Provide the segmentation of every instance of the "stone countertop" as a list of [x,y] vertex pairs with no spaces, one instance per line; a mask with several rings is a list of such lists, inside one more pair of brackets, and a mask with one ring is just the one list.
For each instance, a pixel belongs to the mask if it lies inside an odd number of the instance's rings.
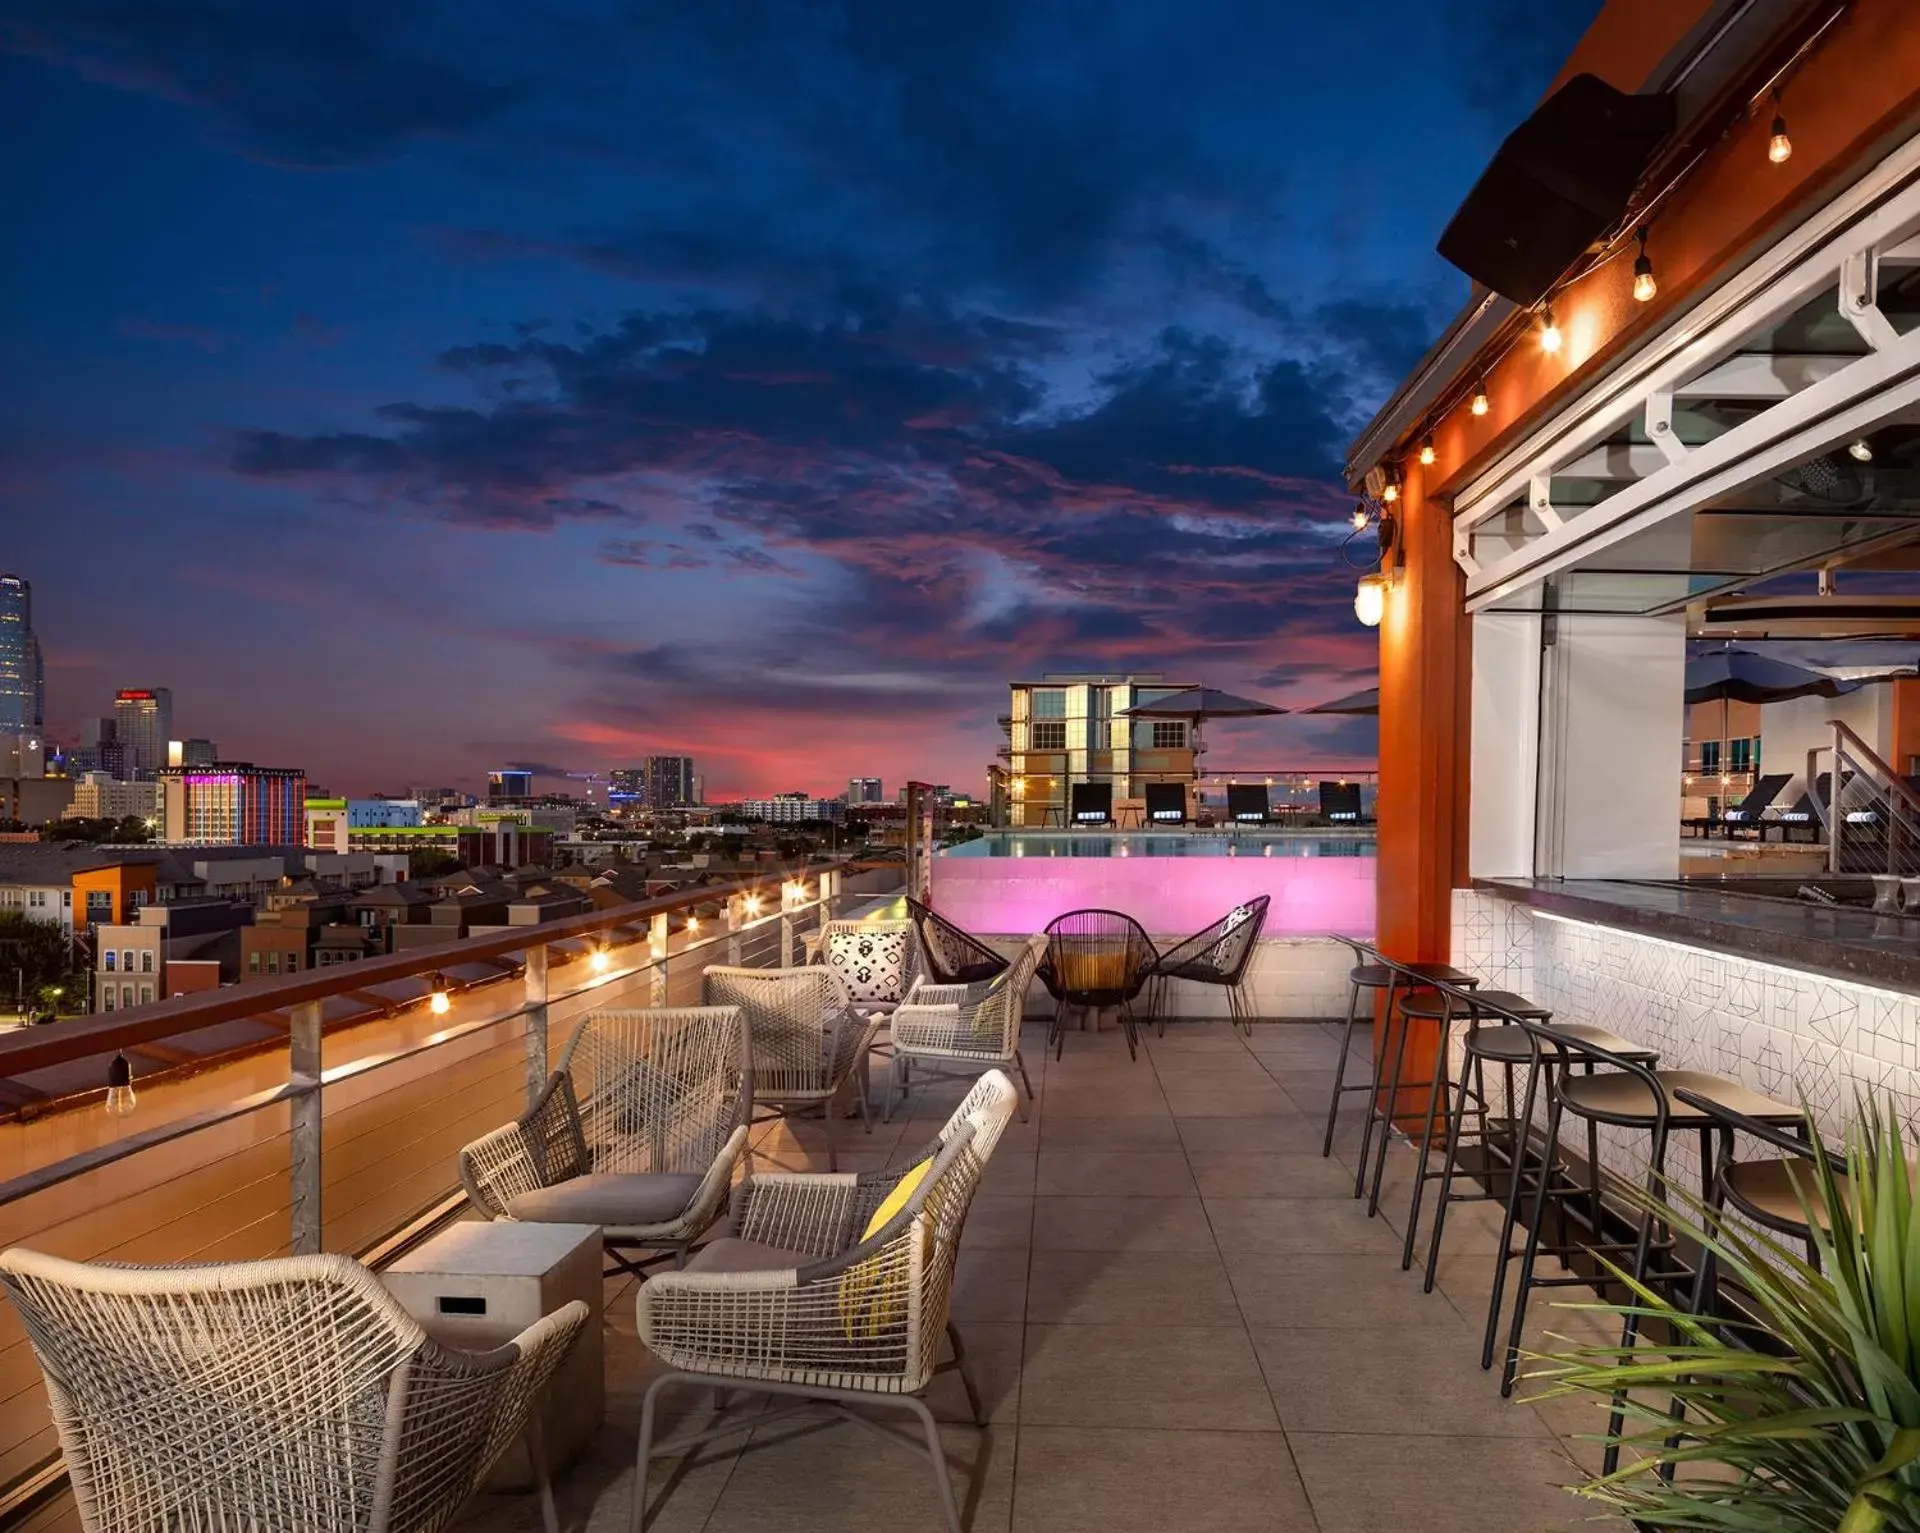
[[1474,888],[1552,914],[1884,989],[1920,995],[1920,918],[1878,915],[1866,909],[1760,896],[1717,882],[1642,882],[1619,880],[1475,879]]

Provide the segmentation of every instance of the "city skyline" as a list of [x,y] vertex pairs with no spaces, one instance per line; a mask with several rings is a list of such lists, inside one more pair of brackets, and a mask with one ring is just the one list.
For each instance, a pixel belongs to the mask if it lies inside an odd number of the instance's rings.
[[[0,113],[27,152],[7,167],[15,289],[35,295],[0,341],[0,364],[36,383],[0,430],[0,560],[35,582],[52,732],[66,739],[114,688],[162,675],[226,751],[357,791],[535,761],[586,771],[676,752],[699,759],[712,799],[881,777],[982,783],[1008,678],[1091,665],[1177,671],[1295,708],[1368,684],[1374,641],[1352,622],[1339,447],[1465,296],[1431,241],[1497,140],[1540,94],[1592,6],[1384,4],[1361,16],[1117,4],[1091,20],[1054,5],[772,13],[751,29],[668,7],[637,20],[585,3],[536,28],[488,7],[421,4],[204,10],[190,29],[142,7],[23,4],[0,27]],[[1215,731],[1216,759],[1266,766],[1363,765],[1374,749],[1367,721],[1285,718]],[[1433,60],[1369,91],[1304,62],[1331,52]]]

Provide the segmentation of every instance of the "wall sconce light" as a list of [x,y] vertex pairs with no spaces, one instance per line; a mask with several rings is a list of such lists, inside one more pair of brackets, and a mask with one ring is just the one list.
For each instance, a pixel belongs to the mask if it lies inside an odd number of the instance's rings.
[[1385,597],[1388,586],[1388,576],[1378,571],[1363,576],[1358,580],[1354,602],[1355,616],[1362,625],[1371,628],[1378,627],[1383,620]]

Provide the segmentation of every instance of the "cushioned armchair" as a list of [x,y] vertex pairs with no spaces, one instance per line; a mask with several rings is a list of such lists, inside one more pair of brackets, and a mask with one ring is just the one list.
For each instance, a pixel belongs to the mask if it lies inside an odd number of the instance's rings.
[[753,1086],[749,1025],[738,1006],[597,1011],[582,1021],[535,1107],[520,1118],[462,1149],[461,1178],[475,1206],[493,1218],[600,1225],[614,1271],[639,1272],[630,1250],[668,1251],[683,1260],[686,1249],[721,1216],[737,1162],[746,1151]]
[[[962,985],[917,984],[892,1019],[893,1056],[889,1063],[885,1115],[891,1120],[897,1090],[905,1092],[915,1065],[940,1074],[975,1073],[992,1068],[1016,1067],[1030,1103],[1033,1093],[1019,1045],[1026,993],[1048,941],[1044,934],[1031,937],[1010,968],[990,979]],[[1028,1114],[1027,1104],[1019,1105],[1023,1122]]]
[[[747,1019],[753,1054],[754,1102],[765,1121],[821,1110],[826,1126],[830,1167],[837,1167],[835,1102],[849,1080],[859,1075],[881,1018],[860,1016],[854,1009],[844,980],[830,967],[815,965],[796,969],[764,969],[712,966],[703,973],[703,999],[710,1005],[738,1006]],[[872,1129],[865,1091],[857,1092],[863,1118]]]
[[586,1305],[571,1302],[488,1354],[466,1354],[436,1344],[361,1264],[337,1255],[187,1267],[93,1266],[17,1249],[0,1254],[0,1281],[15,1305],[42,1368],[82,1528],[88,1533],[143,1533],[155,1529],[270,1529],[277,1533],[431,1533],[448,1525],[502,1454],[527,1432],[548,1533],[557,1530],[534,1411],[541,1395],[589,1316]]
[[[655,1448],[653,1434],[658,1397],[669,1386],[742,1389],[794,1398],[795,1405],[755,1418],[756,1429],[786,1414],[820,1405],[900,1441],[853,1412],[854,1404],[892,1404],[912,1412],[919,1420],[951,1533],[960,1533],[960,1520],[934,1418],[921,1395],[938,1371],[958,1368],[976,1421],[983,1420],[981,1403],[948,1311],[957,1252],[965,1217],[990,1155],[1014,1109],[1015,1091],[1007,1077],[995,1069],[982,1077],[933,1142],[896,1172],[749,1176],[735,1192],[730,1234],[701,1248],[683,1272],[663,1273],[641,1288],[637,1301],[640,1338],[670,1369],[648,1387],[643,1406],[631,1528],[645,1529],[647,1468],[655,1453],[678,1456],[715,1437],[740,1431],[735,1422]],[[951,1344],[952,1360],[940,1361],[942,1339]]]

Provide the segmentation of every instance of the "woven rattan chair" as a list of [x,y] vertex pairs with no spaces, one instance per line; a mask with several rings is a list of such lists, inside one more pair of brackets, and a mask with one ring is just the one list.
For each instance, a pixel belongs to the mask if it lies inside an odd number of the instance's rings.
[[1132,1008],[1153,976],[1158,956],[1150,939],[1138,922],[1121,912],[1103,909],[1069,911],[1047,925],[1048,949],[1036,974],[1056,1002],[1051,1039],[1057,1058],[1063,1054],[1067,1011],[1077,1008],[1089,1015],[1108,1009],[1119,1010],[1131,1059],[1137,1057],[1138,1026]]
[[919,936],[921,957],[925,973],[933,982],[943,984],[962,984],[989,979],[1008,967],[1008,960],[959,927],[941,917],[925,904],[908,897],[906,904]]
[[[819,1109],[824,1116],[830,1168],[837,1168],[835,1101],[850,1078],[858,1078],[881,1018],[863,1018],[854,1011],[845,983],[832,968],[764,969],[712,966],[703,974],[703,999],[710,1005],[739,1006],[746,1016],[752,1040],[754,1101],[763,1122]],[[857,1092],[867,1129],[871,1131],[870,1108],[864,1088]]]
[[14,1248],[0,1255],[0,1274],[42,1367],[81,1525],[88,1533],[143,1533],[163,1529],[255,1529],[277,1533],[425,1533],[447,1526],[498,1459],[526,1432],[549,1533],[557,1529],[534,1407],[589,1316],[585,1304],[570,1303],[488,1354],[457,1353],[434,1342],[363,1266],[343,1256],[313,1256],[238,1264],[161,1268],[86,1265]]
[[[962,1527],[934,1417],[921,1396],[937,1372],[958,1368],[976,1423],[984,1422],[982,1404],[948,1313],[957,1250],[968,1207],[1017,1097],[1010,1080],[996,1069],[982,1076],[933,1144],[901,1169],[932,1159],[931,1169],[900,1210],[867,1239],[863,1232],[898,1180],[899,1172],[751,1176],[735,1191],[731,1235],[704,1246],[684,1272],[663,1273],[641,1288],[638,1300],[639,1337],[671,1370],[654,1380],[644,1398],[631,1522],[633,1533],[645,1530],[647,1467],[656,1453],[675,1457],[740,1428],[736,1422],[654,1447],[653,1432],[658,1396],[670,1385],[692,1385],[720,1391],[737,1388],[795,1398],[795,1405],[754,1418],[754,1427],[820,1404],[920,1453],[934,1472],[950,1533]],[[855,1413],[856,1403],[896,1404],[917,1416],[927,1445],[923,1450]],[[952,1361],[938,1361],[943,1337],[952,1344]]]
[[601,1225],[611,1271],[639,1274],[642,1266],[626,1253],[635,1249],[671,1252],[677,1260],[722,1214],[736,1165],[746,1150],[753,1089],[750,1032],[739,1006],[595,1012],[583,1019],[536,1105],[520,1118],[461,1150],[460,1176],[474,1205],[494,1219]]
[[919,949],[913,921],[905,919],[879,920],[834,920],[823,925],[811,962],[829,967],[843,979],[855,1010],[865,1015],[889,1015],[905,998],[920,975]]
[[1261,895],[1229,911],[1223,918],[1158,957],[1153,976],[1153,997],[1150,1008],[1156,1016],[1159,1034],[1164,1037],[1167,1016],[1166,985],[1173,978],[1226,989],[1230,1018],[1252,1036],[1252,1017],[1241,986],[1272,900],[1270,895]]
[[[892,1018],[893,1053],[887,1077],[885,1115],[891,1121],[897,1090],[904,1095],[913,1066],[922,1065],[937,1074],[976,1073],[989,1068],[1016,1067],[1030,1103],[1034,1096],[1019,1046],[1026,993],[1048,941],[1042,934],[1031,938],[1011,967],[992,979],[968,985],[937,985],[919,982]],[[1028,1116],[1027,1105],[1019,1105],[1023,1122]]]

